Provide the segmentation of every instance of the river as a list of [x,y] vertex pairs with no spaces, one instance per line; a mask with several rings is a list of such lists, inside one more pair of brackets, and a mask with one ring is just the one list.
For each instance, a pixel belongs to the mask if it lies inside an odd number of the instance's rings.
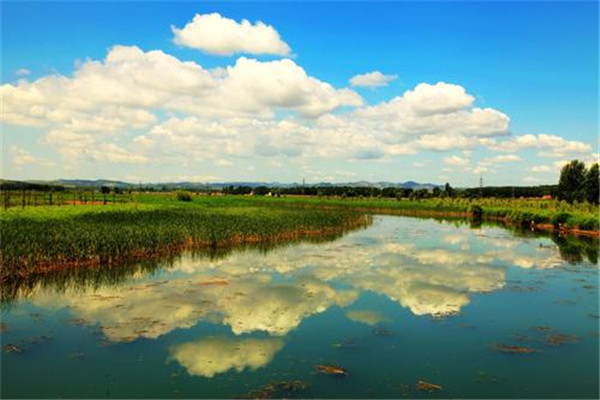
[[[294,243],[267,250],[249,248],[212,256],[185,254],[167,262],[122,270],[108,268],[89,275],[69,271],[34,282],[20,282],[3,296],[2,319],[1,398],[229,398],[238,397],[405,398],[597,398],[599,394],[599,349],[598,240],[576,241],[513,232],[493,225],[473,227],[466,223],[378,215],[371,226],[325,243]],[[319,372],[317,365],[341,366],[347,375],[336,376]],[[419,381],[434,385],[426,388]]]

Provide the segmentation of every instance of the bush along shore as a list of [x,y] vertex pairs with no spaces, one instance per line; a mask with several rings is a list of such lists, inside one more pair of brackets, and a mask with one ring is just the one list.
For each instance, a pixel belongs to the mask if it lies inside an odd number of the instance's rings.
[[76,266],[110,265],[120,263],[159,258],[190,249],[227,247],[251,244],[270,244],[324,235],[340,234],[348,230],[366,226],[372,219],[363,213],[343,209],[331,211],[318,209],[306,210],[250,206],[236,206],[223,197],[220,208],[194,203],[178,205],[151,205],[137,208],[132,205],[121,206],[60,208],[40,207],[22,212],[7,212],[0,214],[1,244],[1,273],[3,281],[15,277],[25,277],[29,274]]
[[597,205],[584,202],[571,204],[565,201],[534,199],[504,199],[486,198],[482,199],[448,198],[420,199],[422,200],[370,198],[295,197],[277,198],[249,199],[248,201],[284,204],[289,206],[308,207],[320,207],[326,209],[334,209],[341,208],[372,213],[380,213],[402,215],[452,217],[464,217],[495,221],[501,221],[507,224],[530,228],[548,230],[558,230],[564,233],[600,237],[600,226],[599,209]]

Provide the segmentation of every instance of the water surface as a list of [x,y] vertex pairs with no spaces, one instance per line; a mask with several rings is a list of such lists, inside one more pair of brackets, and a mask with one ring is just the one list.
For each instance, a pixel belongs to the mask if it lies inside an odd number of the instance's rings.
[[[215,258],[185,255],[169,264],[131,269],[129,274],[89,279],[74,274],[19,287],[12,299],[5,298],[2,314],[2,398],[107,398],[222,398],[268,396],[336,398],[598,398],[599,370],[597,241],[517,235],[499,227],[471,227],[454,223],[398,217],[376,217],[372,226],[326,243],[296,243],[271,250],[247,249]],[[345,378],[317,373],[317,364],[339,365],[349,372]],[[420,391],[416,385],[419,379],[442,386],[441,391]],[[532,353],[510,355],[503,346],[521,346]],[[302,381],[294,390],[276,382]]]

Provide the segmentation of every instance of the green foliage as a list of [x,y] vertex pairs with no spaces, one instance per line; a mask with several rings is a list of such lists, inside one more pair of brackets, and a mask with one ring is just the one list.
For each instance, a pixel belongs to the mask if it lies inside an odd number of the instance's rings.
[[599,164],[595,163],[596,164],[591,165],[586,175],[585,180],[585,189],[588,202],[594,204],[599,204],[600,192],[599,194],[600,187]]
[[555,228],[557,228],[561,225],[567,223],[572,217],[570,213],[566,212],[560,212],[556,214],[552,217],[552,222]]
[[41,265],[95,264],[110,265],[129,260],[149,258],[198,246],[220,247],[248,243],[271,243],[321,233],[334,233],[366,224],[368,220],[363,214],[349,210],[294,209],[260,205],[225,197],[211,198],[207,196],[200,202],[194,202],[184,205],[174,201],[172,195],[138,196],[142,204],[112,205],[108,207],[98,206],[58,207],[43,206],[24,209],[11,209],[0,213],[0,227],[3,239],[0,243],[2,276],[19,274],[25,276]]
[[434,215],[456,217],[481,215],[482,219],[502,219],[526,226],[532,223],[564,223],[568,228],[599,230],[598,205],[582,202],[569,203],[565,201],[534,199],[507,199],[429,198],[425,199],[350,197],[345,199],[320,197],[216,196],[196,196],[193,202],[179,202],[172,193],[133,195],[130,203],[118,203],[105,206],[95,205],[61,206],[15,207],[0,211],[0,228],[2,235],[0,245],[3,274],[32,270],[39,264],[74,263],[82,261],[109,264],[138,255],[143,256],[158,254],[166,250],[178,251],[189,246],[222,246],[252,242],[268,243],[286,240],[311,232],[339,232],[365,223],[365,213],[383,213],[403,215]]
[[192,201],[192,197],[190,193],[186,191],[178,191],[176,194],[176,199],[177,201],[190,202]]
[[473,217],[477,219],[481,219],[483,216],[483,210],[480,205],[474,204],[469,207],[469,211],[473,214]]
[[559,180],[558,191],[558,198],[563,199],[570,203],[577,201],[584,201],[586,198],[586,173],[585,164],[578,160],[573,160],[562,168]]

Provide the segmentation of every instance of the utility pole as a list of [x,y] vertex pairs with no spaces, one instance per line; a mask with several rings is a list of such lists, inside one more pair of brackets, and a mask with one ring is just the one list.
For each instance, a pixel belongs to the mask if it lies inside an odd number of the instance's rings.
[[479,197],[482,198],[483,196],[483,177],[482,173],[480,173],[479,188]]

